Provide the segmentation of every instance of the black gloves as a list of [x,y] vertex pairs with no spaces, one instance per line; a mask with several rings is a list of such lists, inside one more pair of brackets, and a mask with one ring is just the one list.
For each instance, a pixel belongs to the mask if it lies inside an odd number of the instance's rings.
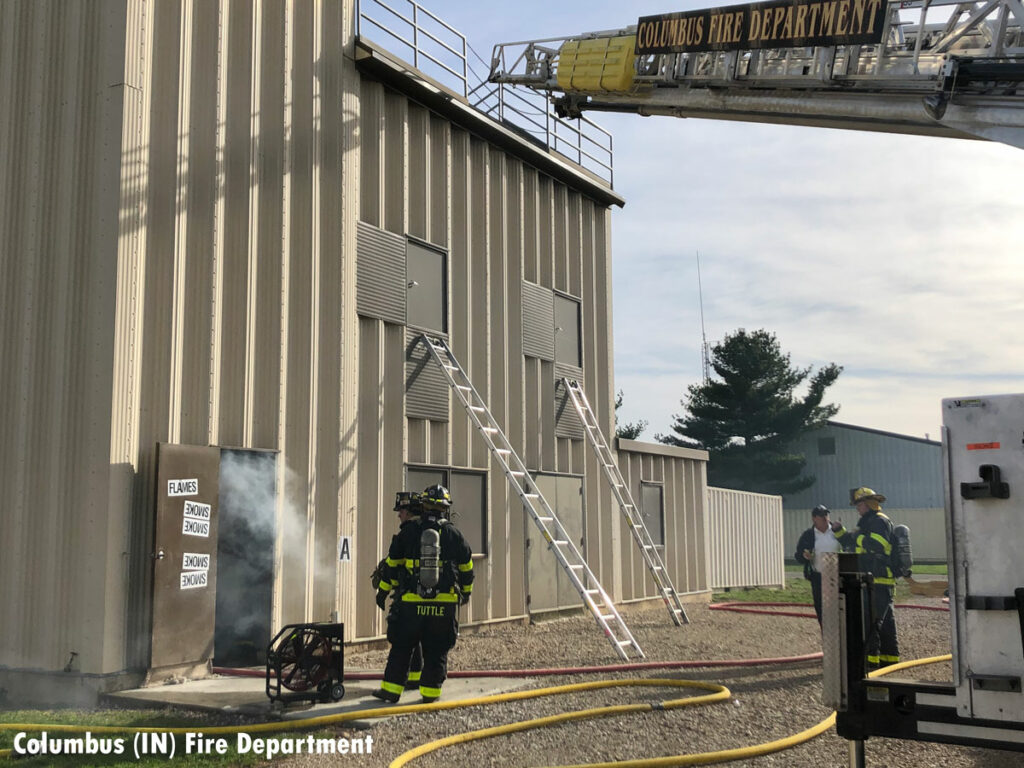
[[376,596],[376,604],[381,611],[385,610],[388,593],[382,590],[378,590]]

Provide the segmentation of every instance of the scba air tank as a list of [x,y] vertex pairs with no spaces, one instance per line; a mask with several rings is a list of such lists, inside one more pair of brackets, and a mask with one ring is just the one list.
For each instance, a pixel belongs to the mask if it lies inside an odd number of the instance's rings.
[[439,530],[432,528],[424,528],[421,534],[420,543],[420,564],[419,577],[420,585],[426,589],[436,588],[440,575],[440,539]]

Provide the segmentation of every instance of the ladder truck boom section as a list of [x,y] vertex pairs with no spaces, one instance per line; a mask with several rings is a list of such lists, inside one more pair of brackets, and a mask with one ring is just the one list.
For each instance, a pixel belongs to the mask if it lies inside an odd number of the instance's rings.
[[493,50],[490,80],[549,93],[560,116],[577,117],[587,110],[802,125],[989,140],[1024,148],[1024,1],[957,2],[953,0],[782,0],[644,17],[632,26],[565,37],[497,44]]

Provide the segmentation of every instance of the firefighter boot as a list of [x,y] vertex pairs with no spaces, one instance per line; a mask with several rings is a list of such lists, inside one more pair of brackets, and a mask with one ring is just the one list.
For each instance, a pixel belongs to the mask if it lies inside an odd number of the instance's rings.
[[388,703],[398,703],[401,694],[382,689],[378,689],[371,692],[372,696]]

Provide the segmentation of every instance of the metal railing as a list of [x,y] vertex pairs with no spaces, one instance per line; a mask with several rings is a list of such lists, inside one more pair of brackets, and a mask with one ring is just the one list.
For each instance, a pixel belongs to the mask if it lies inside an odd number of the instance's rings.
[[[612,186],[614,181],[612,135],[588,118],[568,119],[557,116],[545,95],[534,90],[487,82],[489,71],[477,76],[472,70],[469,53],[476,55],[463,34],[414,0],[356,0],[357,35],[368,40],[374,40],[425,74],[467,100],[472,107],[520,135],[563,156]],[[485,68],[492,66],[480,59]],[[471,80],[478,84],[470,87]]]

